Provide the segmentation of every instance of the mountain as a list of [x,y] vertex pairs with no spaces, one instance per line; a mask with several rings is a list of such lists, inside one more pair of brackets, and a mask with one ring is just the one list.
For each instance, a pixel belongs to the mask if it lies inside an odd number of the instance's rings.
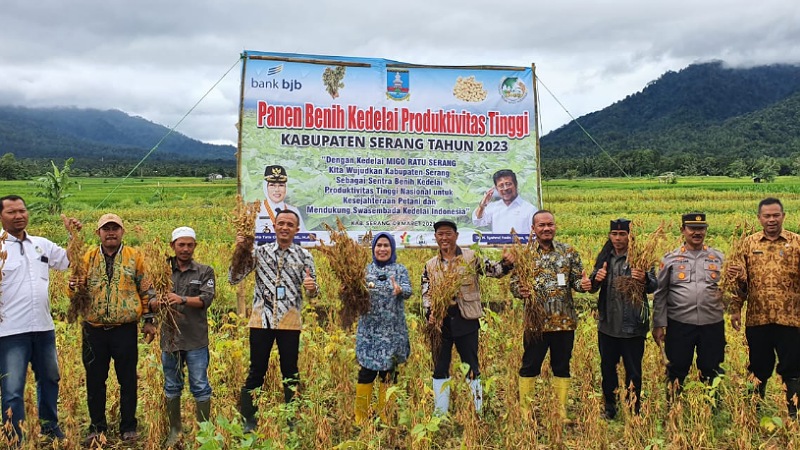
[[[169,129],[140,117],[132,116],[117,110],[107,110],[68,108],[30,108],[11,106],[0,106],[0,153],[14,153],[17,158],[34,159],[64,159],[72,156],[77,161],[113,161],[139,160],[166,135]],[[165,139],[148,159],[154,161],[203,161],[212,160],[235,161],[235,147],[229,146],[208,144],[190,138],[174,131]]]
[[[800,66],[776,65],[747,68],[728,68],[721,61],[692,65],[678,72],[667,72],[638,92],[601,110],[578,118],[577,122],[610,154],[644,150],[652,151],[663,157],[691,154],[695,157],[730,158],[786,157],[800,151]],[[541,159],[589,158],[603,153],[574,121],[541,137]]]

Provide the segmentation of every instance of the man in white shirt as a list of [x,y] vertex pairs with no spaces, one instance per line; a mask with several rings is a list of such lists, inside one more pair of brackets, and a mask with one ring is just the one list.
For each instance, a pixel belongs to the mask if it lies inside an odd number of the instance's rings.
[[[7,256],[2,271],[2,281],[0,285],[0,393],[4,423],[9,420],[8,413],[10,409],[13,434],[6,433],[7,442],[21,441],[23,437],[19,422],[25,420],[24,393],[28,364],[32,367],[37,383],[38,402],[37,406],[42,435],[48,440],[63,439],[64,435],[58,424],[57,405],[60,378],[56,349],[54,325],[50,310],[49,287],[49,269],[66,270],[69,265],[66,251],[47,239],[29,234],[25,231],[29,217],[24,200],[15,194],[0,198],[0,214],[3,230],[7,235],[1,247]],[[65,225],[72,223],[80,230],[80,221],[65,218]]]
[[[287,185],[288,177],[285,168],[279,165],[269,165],[265,169],[263,188],[265,197],[275,217],[282,210],[290,210],[295,212],[299,219],[299,232],[307,232],[301,215],[299,209],[284,202],[287,192]],[[260,211],[256,221],[256,233],[274,233],[274,227],[271,219],[266,207],[262,201]]]
[[[527,236],[531,231],[533,215],[538,211],[531,203],[519,197],[516,175],[512,170],[502,169],[493,174],[494,187],[488,190],[473,214],[472,219],[473,224],[478,227],[486,227],[490,226],[493,234],[505,234],[510,233],[512,228],[520,235]],[[496,193],[501,201],[490,202]]]

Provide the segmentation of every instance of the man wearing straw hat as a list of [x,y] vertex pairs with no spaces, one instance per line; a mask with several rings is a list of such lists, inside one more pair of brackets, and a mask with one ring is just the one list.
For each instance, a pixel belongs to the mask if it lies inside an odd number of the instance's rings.
[[[764,229],[746,238],[740,260],[730,266],[728,275],[738,280],[739,292],[731,303],[731,324],[737,332],[741,327],[741,309],[746,301],[747,309],[745,333],[749,349],[749,370],[759,382],[757,388],[761,399],[765,397],[767,381],[776,369],[786,388],[786,400],[789,416],[796,420],[800,388],[800,346],[797,341],[800,336],[800,236],[782,228],[785,217],[782,203],[776,198],[765,198],[758,205],[758,218]],[[776,355],[778,360],[777,368],[775,368]]]
[[[263,189],[266,201],[272,211],[273,216],[277,216],[280,211],[286,210],[290,210],[296,213],[299,220],[299,232],[305,232],[306,229],[299,209],[286,203],[287,187],[288,176],[285,168],[279,165],[270,165],[265,167]],[[259,233],[265,232],[270,233],[276,232],[266,205],[262,202],[260,211],[256,221],[256,232]]]
[[710,383],[719,375],[724,373],[721,364],[724,360],[725,338],[722,292],[719,286],[720,273],[724,258],[721,252],[704,244],[708,227],[705,214],[695,212],[682,215],[681,231],[685,242],[680,247],[666,254],[662,260],[657,278],[658,286],[654,294],[653,319],[653,336],[656,342],[664,347],[668,361],[667,368],[667,399],[673,399],[675,393],[679,393],[697,351],[696,363],[703,382]]
[[169,293],[166,305],[159,305],[153,298],[150,303],[151,309],[156,311],[163,306],[173,308],[174,313],[168,322],[162,321],[160,342],[162,362],[164,374],[164,386],[170,430],[163,447],[174,447],[180,440],[182,431],[181,416],[181,394],[184,385],[183,366],[187,366],[190,390],[195,400],[197,422],[209,421],[212,389],[208,381],[209,349],[207,312],[215,296],[215,274],[212,267],[197,262],[193,257],[197,245],[195,232],[191,227],[181,226],[172,231],[170,246],[176,255],[168,259],[172,270],[173,292]]
[[[16,195],[8,195],[0,198],[0,217],[5,241],[0,240],[0,246],[4,256],[0,264],[3,274],[0,289],[0,397],[2,401],[2,420],[4,424],[11,420],[11,428],[5,428],[8,442],[19,441],[23,438],[20,422],[26,420],[24,402],[26,378],[29,365],[34,373],[37,386],[38,415],[42,433],[48,441],[64,439],[64,435],[58,424],[57,405],[60,378],[56,348],[55,327],[50,311],[49,269],[66,270],[69,264],[67,251],[45,238],[31,235],[26,231],[29,219],[28,211],[24,200]],[[65,227],[71,224],[80,231],[81,223],[75,219],[65,219]]]
[[101,435],[109,430],[106,418],[106,383],[112,358],[120,389],[120,433],[122,440],[129,443],[138,440],[136,412],[138,389],[137,365],[138,359],[137,328],[140,318],[144,319],[142,332],[147,339],[153,339],[156,331],[153,315],[149,307],[149,301],[154,295],[150,282],[146,280],[144,256],[140,252],[122,242],[125,230],[122,219],[117,214],[109,213],[100,216],[96,230],[101,244],[86,252],[81,263],[85,266],[86,279],[80,280],[70,277],[70,289],[76,289],[79,283],[85,283],[92,301],[84,318],[82,343],[83,361],[86,372],[87,401],[91,422],[85,444],[91,446],[102,441]]
[[[654,270],[644,271],[629,266],[628,259],[630,221],[623,218],[610,221],[610,229],[607,241],[597,257],[591,277],[592,287],[591,292],[600,291],[598,301],[598,345],[601,361],[602,387],[604,398],[604,417],[610,420],[616,418],[617,408],[615,391],[619,386],[617,366],[621,358],[625,369],[625,391],[633,387],[633,412],[639,415],[642,380],[642,362],[645,346],[645,339],[649,330],[649,303],[646,295],[655,291],[657,284]],[[619,288],[616,282],[622,281],[622,277],[630,277],[645,286],[640,299],[632,299]]]

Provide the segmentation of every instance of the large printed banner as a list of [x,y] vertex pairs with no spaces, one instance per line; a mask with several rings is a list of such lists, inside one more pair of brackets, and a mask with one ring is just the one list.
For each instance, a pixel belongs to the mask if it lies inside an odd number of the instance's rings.
[[[240,167],[240,190],[245,200],[267,202],[274,213],[287,207],[302,217],[298,241],[311,243],[316,238],[327,240],[324,223],[335,227],[338,216],[353,237],[363,236],[367,231],[392,231],[399,246],[434,246],[433,223],[447,218],[458,223],[459,244],[510,242],[512,228],[524,238],[529,234],[532,214],[541,203],[533,68],[485,66],[463,67],[423,66],[381,59],[270,53],[247,51],[243,54]],[[269,213],[264,205],[256,225],[259,242],[275,239]]]

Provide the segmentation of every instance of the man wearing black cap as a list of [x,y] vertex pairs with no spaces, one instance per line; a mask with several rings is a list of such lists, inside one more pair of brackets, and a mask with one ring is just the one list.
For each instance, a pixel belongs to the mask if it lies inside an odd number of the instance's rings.
[[446,415],[449,407],[450,386],[449,370],[451,362],[452,348],[454,343],[462,362],[468,364],[470,368],[467,375],[476,410],[480,414],[482,407],[482,388],[479,377],[478,344],[479,318],[483,316],[478,276],[482,275],[499,278],[507,274],[513,267],[512,256],[504,253],[502,261],[494,262],[488,259],[480,260],[472,250],[459,248],[456,244],[458,238],[457,225],[451,220],[440,220],[434,224],[435,237],[440,253],[426,262],[421,283],[423,303],[429,323],[433,324],[433,319],[430,314],[432,301],[441,301],[441,299],[432,299],[430,293],[431,285],[437,283],[454,263],[462,273],[462,280],[458,294],[451,299],[446,299],[449,303],[441,328],[441,344],[438,349],[432,349],[434,361],[433,386],[435,398],[435,415]]
[[[307,232],[299,209],[284,202],[287,194],[287,185],[288,177],[285,168],[279,165],[270,165],[265,168],[263,188],[265,198],[269,205],[272,211],[272,217],[276,217],[279,212],[287,209],[295,212],[299,219],[299,232]],[[271,218],[266,206],[262,202],[260,211],[256,221],[256,232],[259,233],[265,232],[270,233],[274,233],[275,229]]]
[[685,243],[677,249],[666,254],[662,260],[657,278],[658,286],[654,294],[653,337],[659,345],[664,345],[668,362],[667,369],[668,384],[667,398],[672,399],[675,391],[680,392],[683,382],[689,371],[696,348],[697,354],[697,364],[703,382],[711,383],[715,377],[724,373],[721,364],[724,360],[725,341],[722,293],[718,285],[723,261],[722,253],[704,244],[708,226],[705,214],[701,213],[683,214],[681,230]]
[[[610,230],[607,241],[598,255],[590,278],[592,282],[591,292],[600,291],[598,301],[598,345],[601,361],[602,387],[604,396],[604,417],[609,420],[615,418],[617,410],[615,390],[619,387],[617,365],[621,358],[625,369],[625,390],[632,385],[634,398],[629,398],[635,414],[639,414],[642,379],[642,362],[645,345],[645,339],[649,330],[649,305],[646,294],[655,292],[657,284],[654,269],[647,272],[630,267],[627,261],[629,243],[630,221],[623,218],[610,221]],[[624,275],[644,284],[645,288],[641,299],[632,300],[617,288],[615,281]]]

